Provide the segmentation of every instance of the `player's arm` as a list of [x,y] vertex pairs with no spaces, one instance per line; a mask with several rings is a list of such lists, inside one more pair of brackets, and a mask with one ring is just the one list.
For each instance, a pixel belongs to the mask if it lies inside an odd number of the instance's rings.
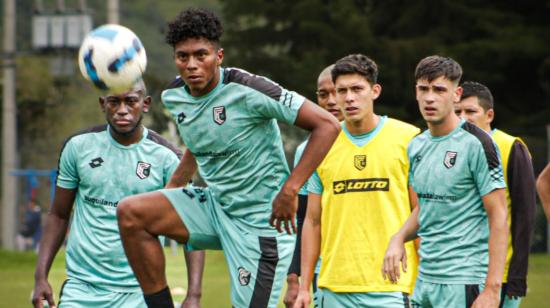
[[550,162],[540,174],[536,182],[536,186],[547,220],[550,224]]
[[294,220],[297,205],[296,200],[298,191],[321,162],[330,149],[340,130],[340,125],[332,115],[309,100],[305,100],[298,113],[295,123],[295,125],[307,130],[311,131],[310,139],[299,162],[293,170],[273,202],[273,212],[269,223],[282,233],[282,223],[287,233],[291,233],[291,226],[294,233],[296,232],[296,228]]
[[183,187],[187,185],[191,180],[197,169],[197,164],[195,159],[189,149],[186,149],[184,153],[182,158],[179,163],[178,166],[171,177],[169,182],[165,188],[170,188]]
[[42,307],[42,300],[47,300],[51,308],[55,305],[52,293],[52,289],[47,279],[53,261],[57,253],[65,238],[77,189],[65,189],[57,186],[55,192],[53,203],[48,213],[43,234],[40,242],[40,246],[35,273],[35,282],[32,300],[34,307]]
[[187,269],[188,288],[187,293],[185,299],[181,304],[181,308],[190,307],[200,307],[200,299],[202,295],[202,279],[204,267],[205,259],[205,251],[201,250],[193,251],[189,251],[184,248],[185,257]]
[[496,189],[481,197],[488,217],[490,234],[489,237],[489,262],[487,275],[484,289],[473,303],[472,308],[483,307],[497,307],[499,302],[507,250],[508,227],[507,224],[507,211],[505,189]]
[[393,283],[397,283],[400,277],[400,267],[405,273],[407,270],[407,258],[404,244],[409,241],[416,239],[419,226],[418,221],[418,217],[419,209],[417,196],[411,186],[409,186],[409,198],[413,209],[410,216],[398,232],[391,238],[386,251],[382,267],[382,276],[386,279],[390,280]]
[[299,289],[298,297],[295,304],[295,308],[309,307],[311,300],[309,291],[313,278],[315,266],[320,254],[321,230],[321,215],[322,211],[321,206],[321,194],[309,193],[308,198],[308,202],[306,216],[302,232],[302,247],[301,258],[302,280]]
[[508,163],[508,186],[511,202],[511,237],[513,248],[512,264],[521,265],[511,267],[508,276],[507,296],[525,296],[528,257],[534,228],[536,209],[536,202],[535,179],[531,158],[527,149],[520,141],[516,141],[513,146]]

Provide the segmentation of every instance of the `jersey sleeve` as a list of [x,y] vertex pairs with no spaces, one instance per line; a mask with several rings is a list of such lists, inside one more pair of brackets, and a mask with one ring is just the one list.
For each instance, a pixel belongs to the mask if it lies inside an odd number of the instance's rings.
[[303,105],[305,98],[298,93],[281,88],[277,85],[273,85],[280,88],[280,95],[268,95],[258,91],[251,92],[247,98],[247,107],[251,113],[264,118],[269,119],[275,118],[276,119],[293,125],[297,117],[299,109]]
[[80,180],[79,177],[77,167],[77,153],[78,153],[74,139],[69,139],[65,144],[61,152],[58,165],[58,173],[56,186],[67,189],[73,189],[77,187]]
[[497,147],[491,138],[490,143],[484,145],[481,142],[473,144],[470,148],[472,150],[471,159],[470,170],[474,178],[478,191],[482,197],[496,189],[507,187],[505,185],[500,155]]
[[313,193],[321,195],[323,192],[324,188],[320,178],[317,171],[315,171],[308,181],[307,186],[308,184],[308,191],[309,193]]
[[[302,156],[304,149],[307,144],[307,141],[305,141],[305,142],[299,145],[296,150],[294,160],[294,168],[298,164]],[[307,195],[308,193],[307,188],[309,180],[308,178],[297,194],[302,195],[308,196]]]

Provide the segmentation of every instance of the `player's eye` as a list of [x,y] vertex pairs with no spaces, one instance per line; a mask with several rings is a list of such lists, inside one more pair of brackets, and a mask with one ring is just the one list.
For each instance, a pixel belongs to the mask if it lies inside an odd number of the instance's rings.
[[346,88],[339,88],[336,90],[337,94],[342,95],[346,94],[347,90]]
[[363,87],[359,86],[354,86],[350,89],[355,93],[357,93],[362,91],[363,89]]
[[325,91],[317,91],[317,94],[318,98],[322,99],[326,99],[329,95],[329,93]]

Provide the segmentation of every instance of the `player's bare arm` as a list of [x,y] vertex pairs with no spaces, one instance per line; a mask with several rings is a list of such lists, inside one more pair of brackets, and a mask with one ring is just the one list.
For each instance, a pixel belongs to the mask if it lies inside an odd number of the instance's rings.
[[312,193],[308,193],[308,203],[306,215],[303,226],[302,233],[301,276],[302,280],[300,286],[298,296],[295,303],[294,308],[305,308],[309,307],[311,301],[311,297],[309,292],[309,288],[313,280],[315,266],[320,254],[321,230],[321,215],[322,211],[321,204],[321,195]]
[[418,199],[416,194],[410,186],[409,189],[409,198],[413,209],[410,216],[402,227],[391,239],[388,245],[382,267],[382,274],[384,278],[389,280],[393,283],[397,283],[400,277],[400,266],[404,273],[407,271],[407,259],[404,244],[409,241],[417,238],[417,231],[419,227],[418,220],[419,207],[418,204]]
[[186,149],[180,162],[177,168],[174,172],[169,182],[165,188],[171,188],[182,187],[188,184],[195,173],[197,169],[196,161],[189,149]]
[[40,247],[35,274],[35,283],[32,300],[34,307],[42,307],[43,300],[47,300],[50,307],[53,307],[55,304],[52,293],[52,289],[47,279],[50,268],[55,257],[65,238],[77,190],[75,189],[67,189],[56,187],[54,200],[47,217],[44,231],[40,243]]
[[340,130],[340,126],[337,120],[329,113],[308,100],[306,100],[300,109],[296,120],[295,125],[304,129],[311,131],[309,142],[304,150],[303,155],[300,161],[293,170],[281,189],[273,201],[273,209],[270,224],[282,232],[283,225],[287,233],[296,233],[296,228],[294,220],[297,208],[297,194],[300,188],[305,182],[309,178],[328,152]]
[[507,250],[508,227],[507,224],[507,209],[505,191],[504,189],[497,189],[482,197],[483,202],[488,218],[490,231],[489,240],[489,262],[487,276],[485,283],[485,287],[473,304],[471,308],[488,307],[498,307],[500,300],[500,293],[501,289]]
[[550,162],[540,174],[536,182],[536,186],[538,194],[540,199],[548,222],[550,223]]

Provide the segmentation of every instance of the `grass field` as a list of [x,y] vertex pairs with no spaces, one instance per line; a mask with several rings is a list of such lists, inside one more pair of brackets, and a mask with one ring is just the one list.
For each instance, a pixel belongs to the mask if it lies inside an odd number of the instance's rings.
[[[13,308],[30,307],[30,295],[33,285],[34,268],[37,256],[33,253],[23,253],[9,252],[0,250],[0,307]],[[222,252],[216,251],[208,251],[203,283],[203,289],[202,306],[206,308],[230,307],[229,292],[229,285],[227,277],[227,270]],[[528,281],[529,287],[528,294],[522,304],[522,308],[529,308],[548,307],[547,295],[550,284],[550,255],[539,254],[530,256],[530,265]],[[184,296],[186,288],[186,270],[184,264],[183,253],[181,249],[174,255],[168,248],[166,251],[167,261],[168,283],[175,294],[174,300],[181,301]],[[65,278],[64,252],[61,251],[55,261],[50,274],[50,282],[56,294]],[[280,303],[278,307],[284,307]]]

